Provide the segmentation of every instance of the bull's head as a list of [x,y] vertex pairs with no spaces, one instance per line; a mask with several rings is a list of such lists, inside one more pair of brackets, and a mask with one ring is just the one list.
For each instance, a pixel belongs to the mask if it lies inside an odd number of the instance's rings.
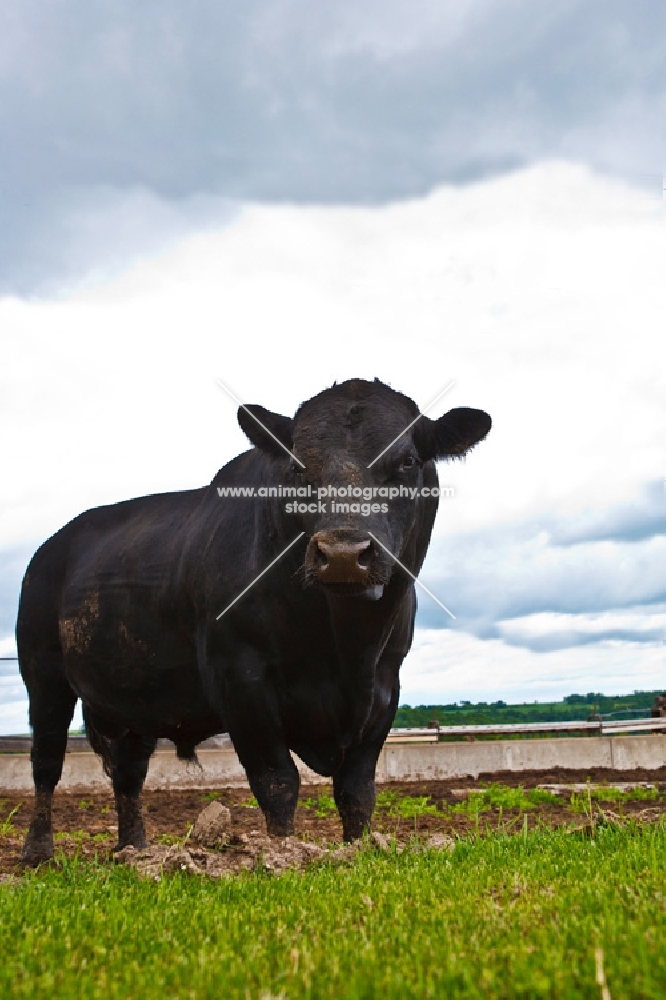
[[[437,497],[422,495],[438,485],[435,460],[463,456],[489,432],[492,420],[483,410],[455,408],[435,421],[420,415],[414,401],[378,381],[351,380],[325,390],[303,404],[292,420],[256,405],[238,409],[239,424],[255,446],[272,455],[281,467],[282,483],[301,489],[291,513],[295,528],[304,531],[309,539],[303,568],[306,583],[323,586],[330,592],[379,600],[399,561],[413,573],[418,573],[430,533],[437,507]],[[310,497],[302,496],[310,486]],[[426,545],[418,545],[419,535]]]

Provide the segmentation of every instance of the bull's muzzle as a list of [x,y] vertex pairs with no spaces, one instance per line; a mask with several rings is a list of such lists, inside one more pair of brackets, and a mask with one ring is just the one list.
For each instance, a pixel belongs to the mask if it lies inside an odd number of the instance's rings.
[[375,546],[371,539],[355,535],[351,537],[332,532],[320,531],[313,535],[309,543],[305,562],[310,579],[340,592],[353,594],[376,600],[382,595],[383,589],[377,578]]

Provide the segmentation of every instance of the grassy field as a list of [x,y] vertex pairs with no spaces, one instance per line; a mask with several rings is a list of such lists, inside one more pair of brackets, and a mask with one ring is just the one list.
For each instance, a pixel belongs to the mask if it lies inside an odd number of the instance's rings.
[[218,882],[180,874],[156,882],[139,880],[132,870],[120,866],[61,859],[60,865],[27,873],[16,882],[0,885],[0,993],[1,997],[60,998],[243,998],[352,998],[603,997],[603,979],[612,998],[663,998],[666,994],[666,827],[662,824],[598,827],[594,837],[554,829],[460,840],[453,854],[411,847],[398,856],[365,849],[350,867],[326,867],[274,877],[261,871]]

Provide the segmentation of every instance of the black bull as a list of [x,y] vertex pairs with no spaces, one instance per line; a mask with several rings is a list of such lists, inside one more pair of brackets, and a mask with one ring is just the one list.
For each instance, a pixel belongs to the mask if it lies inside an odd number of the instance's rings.
[[[381,499],[388,489],[437,487],[436,459],[463,455],[489,432],[491,420],[483,411],[459,407],[435,421],[421,415],[411,399],[378,382],[355,380],[330,387],[302,405],[293,420],[256,407],[240,408],[238,421],[254,446],[221,469],[207,488],[140,498],[84,512],[48,540],[33,557],[23,583],[17,626],[20,669],[29,693],[35,807],[23,854],[28,862],[52,857],[51,798],[62,771],[68,728],[80,697],[90,741],[112,779],[118,814],[119,847],[146,845],[139,798],[157,737],[173,739],[180,757],[193,758],[195,745],[212,734],[228,730],[272,835],[291,833],[300,780],[290,750],[320,774],[331,776],[346,839],[356,838],[368,827],[374,807],[376,762],[399,702],[399,668],[411,645],[416,604],[414,582],[425,557],[437,508],[436,497]],[[325,500],[304,513],[287,512],[285,498],[224,497],[227,487],[309,487],[315,493],[321,487],[378,487],[374,502],[363,508]]]

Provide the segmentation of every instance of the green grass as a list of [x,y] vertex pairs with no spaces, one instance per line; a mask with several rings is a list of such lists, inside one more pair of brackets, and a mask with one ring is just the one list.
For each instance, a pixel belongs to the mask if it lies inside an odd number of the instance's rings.
[[496,809],[518,809],[522,811],[538,808],[549,804],[568,805],[574,813],[591,814],[594,804],[603,803],[621,805],[627,802],[637,801],[649,803],[661,799],[661,794],[658,789],[639,787],[627,790],[622,790],[611,786],[591,788],[578,792],[571,792],[568,798],[562,796],[545,789],[534,788],[525,790],[522,786],[512,787],[494,784],[479,790],[472,790],[469,795],[463,802],[444,810],[450,814],[463,814],[473,818],[484,812]]
[[[13,821],[14,817],[19,810],[21,804],[19,804],[12,808],[8,814],[0,823],[0,835],[5,835],[13,832]],[[0,800],[0,805],[2,804],[2,800]]]
[[84,845],[92,845],[96,844],[105,845],[108,841],[112,841],[116,837],[110,832],[105,832],[93,834],[81,829],[66,832],[56,831],[54,834],[54,842],[56,845],[60,842],[69,842],[73,841],[79,848]]
[[558,830],[463,839],[452,854],[414,849],[388,856],[367,850],[348,868],[325,867],[278,877],[253,873],[219,882],[179,874],[157,882],[140,880],[126,867],[61,860],[60,868],[39,870],[23,877],[18,884],[0,886],[0,996],[124,1000],[203,998],[258,1000],[263,997],[404,1000],[408,998],[600,998],[602,993],[595,981],[595,948],[603,952],[606,977],[612,998],[662,998],[666,993],[666,887],[666,827],[646,827],[604,828],[592,839]]
[[319,792],[316,796],[302,800],[301,805],[312,810],[317,818],[328,818],[337,815],[337,808],[333,797],[330,793],[324,792]]
[[598,803],[621,805],[627,802],[636,801],[649,803],[661,799],[661,794],[658,789],[639,787],[627,790],[623,790],[611,786],[607,787],[589,788],[580,792],[570,792],[569,805],[572,811],[578,813],[590,813],[593,804]]
[[475,817],[480,813],[496,809],[514,809],[527,810],[537,808],[545,804],[562,804],[566,802],[561,797],[549,791],[541,789],[531,789],[525,790],[522,786],[512,787],[493,784],[477,791],[473,790],[465,801],[449,808],[451,812]]
[[[412,796],[393,790],[382,790],[377,794],[376,808],[379,812],[387,814],[391,817],[410,819],[425,815],[440,815],[436,805],[432,804],[428,796]],[[337,815],[337,810],[333,796],[328,792],[320,792],[314,797],[304,799],[300,804],[314,811],[315,816],[319,818],[328,818]]]
[[436,805],[431,802],[429,796],[416,796],[406,795],[393,790],[381,790],[377,796],[376,807],[380,812],[384,811],[391,817],[413,819],[426,815],[435,815],[440,814]]
[[[639,787],[625,791],[612,787],[601,787],[572,793],[566,798],[546,789],[510,787],[494,783],[478,790],[472,790],[465,800],[453,806],[442,804],[440,808],[427,796],[414,796],[392,789],[381,789],[377,795],[376,808],[379,815],[385,815],[391,818],[414,819],[428,815],[452,816],[464,815],[473,820],[478,818],[480,814],[494,810],[533,810],[548,805],[568,805],[575,813],[590,814],[594,803],[610,803],[618,805],[631,801],[654,801],[660,798],[660,793],[656,788],[648,789]],[[328,818],[337,814],[335,803],[331,793],[322,791],[315,796],[301,801],[303,806],[312,810],[317,818]]]

